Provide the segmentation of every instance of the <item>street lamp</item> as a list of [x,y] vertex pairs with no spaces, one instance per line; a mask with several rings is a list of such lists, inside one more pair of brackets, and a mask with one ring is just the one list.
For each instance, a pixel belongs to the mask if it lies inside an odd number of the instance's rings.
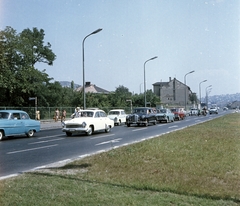
[[98,29],[96,30],[85,37],[82,42],[82,52],[83,58],[82,56],[83,60],[83,109],[86,109],[86,104],[85,89],[85,78],[84,63],[84,43],[87,37],[89,37],[89,36],[97,33],[101,31],[103,29]]
[[199,96],[200,104],[200,108],[198,109],[201,109],[201,85],[202,83],[207,81],[208,80],[204,80],[200,82],[199,85]]
[[191,71],[186,74],[185,74],[184,78],[185,90],[185,112],[186,110],[186,103],[187,105],[186,101],[187,103],[186,97],[187,99],[186,95],[187,91],[186,92],[187,87],[186,82],[186,77],[187,75],[192,73],[196,71],[193,71],[195,70]]
[[206,87],[205,91],[206,93],[206,99],[205,97],[206,102],[206,106],[208,109],[208,88],[212,87],[212,85],[208,85],[210,86]]
[[157,56],[156,56],[152,58],[151,58],[146,61],[145,60],[144,67],[144,104],[146,108],[146,83],[145,70],[145,66],[147,62],[153,60],[157,58]]

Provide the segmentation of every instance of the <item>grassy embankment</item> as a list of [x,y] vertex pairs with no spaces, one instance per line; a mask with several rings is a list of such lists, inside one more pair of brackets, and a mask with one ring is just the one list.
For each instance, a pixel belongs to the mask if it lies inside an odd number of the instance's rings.
[[129,146],[116,149],[76,161],[60,168],[53,168],[24,174],[14,178],[3,180],[0,183],[0,205],[86,205],[217,205],[240,205],[240,113],[235,113],[207,122],[149,140]]

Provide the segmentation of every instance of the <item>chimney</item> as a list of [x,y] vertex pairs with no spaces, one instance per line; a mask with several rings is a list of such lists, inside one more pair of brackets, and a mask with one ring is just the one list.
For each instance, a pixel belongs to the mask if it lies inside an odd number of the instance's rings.
[[169,82],[171,82],[171,77],[169,77]]
[[86,81],[85,86],[90,86],[91,84],[91,82],[87,82]]

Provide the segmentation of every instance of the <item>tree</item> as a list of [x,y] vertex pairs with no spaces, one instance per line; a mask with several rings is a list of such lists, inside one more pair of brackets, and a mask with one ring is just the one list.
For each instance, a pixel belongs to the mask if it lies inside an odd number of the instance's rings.
[[19,35],[12,27],[6,27],[6,29],[0,32],[0,90],[3,97],[0,103],[1,105],[22,106],[27,105],[29,96],[37,96],[41,94],[44,100],[43,90],[44,91],[43,87],[45,87],[49,82],[51,80],[45,72],[46,70],[40,71],[35,68],[35,65],[37,62],[42,63],[46,63],[51,66],[56,57],[50,48],[52,44],[48,43],[44,47],[44,30],[37,30],[37,28],[33,28],[33,32],[29,29],[25,29]]
[[20,55],[25,66],[30,64],[33,68],[37,62],[42,63],[46,63],[49,65],[53,65],[53,61],[56,59],[56,55],[52,52],[51,48],[51,44],[47,41],[47,45],[44,46],[44,38],[45,34],[43,29],[38,30],[37,28],[33,28],[32,32],[30,29],[26,29],[21,32],[19,36],[19,49]]

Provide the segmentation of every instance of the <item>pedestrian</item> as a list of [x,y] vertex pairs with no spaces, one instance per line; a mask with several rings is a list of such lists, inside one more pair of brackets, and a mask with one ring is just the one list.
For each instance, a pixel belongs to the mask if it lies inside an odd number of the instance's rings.
[[55,122],[57,122],[59,117],[59,112],[58,108],[56,108],[55,113]]
[[66,115],[66,110],[63,109],[62,112],[61,118],[61,122],[64,121],[65,121]]

